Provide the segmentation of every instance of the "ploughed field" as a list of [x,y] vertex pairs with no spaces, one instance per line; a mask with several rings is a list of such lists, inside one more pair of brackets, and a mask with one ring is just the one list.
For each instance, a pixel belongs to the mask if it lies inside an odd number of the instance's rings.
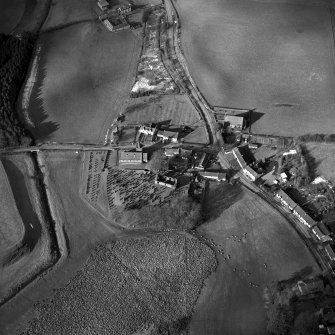
[[258,335],[265,334],[266,318],[266,309],[269,302],[268,291],[272,283],[289,278],[297,272],[303,270],[314,274],[319,271],[316,263],[298,235],[284,218],[264,201],[246,189],[238,185],[233,186],[228,184],[211,184],[205,199],[204,212],[208,221],[197,229],[197,235],[215,250],[219,264],[216,271],[209,277],[196,305],[191,321],[190,334],[201,334]]
[[181,18],[182,46],[192,75],[200,90],[211,105],[217,105],[241,108],[255,108],[261,117],[252,125],[252,132],[285,135],[298,135],[308,133],[334,133],[333,111],[335,104],[334,37],[332,28],[335,22],[334,11],[326,6],[331,2],[317,1],[282,0],[268,1],[236,0],[211,0],[206,2],[199,0],[177,0],[173,1]]
[[[41,48],[36,76],[36,82],[31,93],[28,114],[28,128],[38,141],[76,142],[87,143],[101,143],[113,119],[123,108],[135,79],[137,62],[140,52],[141,40],[130,31],[111,33],[101,24],[97,17],[97,7],[95,1],[69,1],[63,0],[56,3],[51,8],[48,18],[44,24],[39,42]],[[34,81],[34,77],[29,80]]]
[[91,254],[82,270],[78,272],[65,287],[57,292],[51,301],[38,305],[35,311],[35,318],[30,324],[26,334],[58,334],[62,333],[71,334],[85,333],[96,334],[123,334],[184,333],[187,326],[187,322],[197,298],[204,280],[215,268],[216,263],[213,251],[207,246],[191,236],[174,233],[165,233],[146,238],[140,238],[124,240],[100,246]]

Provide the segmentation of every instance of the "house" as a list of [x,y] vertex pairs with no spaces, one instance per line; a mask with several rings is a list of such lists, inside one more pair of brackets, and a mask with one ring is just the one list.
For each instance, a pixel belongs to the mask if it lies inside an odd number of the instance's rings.
[[318,280],[302,280],[298,281],[297,286],[298,289],[301,295],[305,295],[314,293],[321,292],[324,290],[324,284],[322,280],[320,279],[316,279]]
[[258,173],[251,168],[250,166],[245,166],[247,167],[243,168],[243,172],[250,180],[255,181],[258,177]]
[[296,149],[292,149],[287,152],[284,152],[282,155],[282,156],[293,155],[297,154],[297,150]]
[[226,173],[216,172],[205,171],[203,172],[199,172],[199,173],[203,178],[210,179],[218,181],[226,181]]
[[102,21],[104,25],[105,25],[108,30],[113,31],[114,29],[113,25],[111,23],[108,19],[105,19]]
[[165,148],[164,152],[165,156],[170,157],[172,157],[180,154],[180,148]]
[[335,253],[332,246],[331,245],[327,245],[325,248],[325,251],[330,260],[333,261],[335,260]]
[[174,131],[160,130],[157,133],[157,137],[161,139],[163,142],[167,141],[171,141],[173,143],[178,143],[179,132]]
[[156,184],[167,187],[174,189],[176,189],[177,185],[177,179],[175,178],[165,176],[157,174],[155,178],[155,184]]
[[330,234],[330,233],[327,227],[321,222],[319,222],[316,227],[315,225],[312,230],[317,239],[321,242],[333,241],[331,240],[333,239],[329,236]]
[[143,153],[142,151],[126,151],[123,150],[119,151],[119,163],[120,165],[125,164],[139,164],[146,163],[148,160],[147,153]]
[[311,228],[316,225],[316,223],[301,207],[297,205],[294,209],[293,212],[298,218],[301,222],[309,228]]
[[235,158],[237,159],[238,163],[243,170],[247,165],[238,148],[234,148],[232,151]]
[[97,1],[97,5],[102,11],[106,11],[109,7],[109,3],[105,0],[99,0]]

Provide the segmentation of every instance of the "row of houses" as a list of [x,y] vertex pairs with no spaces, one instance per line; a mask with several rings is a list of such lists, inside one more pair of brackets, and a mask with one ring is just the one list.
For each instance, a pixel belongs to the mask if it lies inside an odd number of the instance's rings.
[[[304,226],[311,230],[312,233],[318,241],[322,243],[331,242],[332,240],[329,229],[325,226],[323,222],[317,222],[308,215],[294,200],[287,195],[287,193],[282,190],[280,190],[276,193],[276,197],[280,199],[281,203],[285,206],[298,218],[300,222],[304,224]],[[331,261],[335,261],[335,253],[333,248],[329,243],[324,249],[326,254]]]
[[248,177],[250,180],[255,181],[259,176],[257,172],[253,170],[250,166],[248,166],[240,152],[239,148],[234,148],[232,151],[233,154],[241,168],[244,175]]

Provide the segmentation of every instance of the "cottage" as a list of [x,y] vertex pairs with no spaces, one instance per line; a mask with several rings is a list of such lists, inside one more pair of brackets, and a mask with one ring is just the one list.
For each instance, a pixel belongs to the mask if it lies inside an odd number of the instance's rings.
[[205,171],[203,172],[199,172],[199,173],[203,178],[210,179],[218,181],[226,181],[226,173],[216,172]]
[[125,164],[139,164],[146,163],[148,160],[147,153],[143,153],[142,151],[134,151],[136,152],[125,151],[121,150],[119,153],[119,163],[120,165]]
[[138,129],[139,133],[142,133],[146,135],[150,135],[152,136],[156,133],[157,127],[147,126],[143,125]]
[[307,280],[303,281],[303,280],[297,282],[297,287],[301,295],[305,295],[314,293],[321,292],[324,290],[324,285],[322,280],[320,279],[316,280]]

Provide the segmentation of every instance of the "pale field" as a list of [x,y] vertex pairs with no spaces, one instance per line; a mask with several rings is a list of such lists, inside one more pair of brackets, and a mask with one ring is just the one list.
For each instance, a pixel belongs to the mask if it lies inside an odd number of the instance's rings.
[[141,98],[134,100],[135,104],[131,104],[127,109],[126,116],[126,121],[141,122],[157,122],[171,120],[171,124],[178,125],[189,125],[189,126],[202,124],[201,116],[196,110],[186,95],[166,95],[156,99]]
[[95,11],[96,1],[67,1],[63,0],[55,3],[52,7],[40,38],[41,46],[41,53],[37,81],[32,92],[28,114],[34,126],[28,128],[39,142],[47,141],[93,143],[101,143],[115,115],[123,110],[124,105],[128,98],[131,87],[135,78],[137,62],[140,51],[141,41],[129,31],[124,31],[116,33],[109,32],[98,20]]
[[306,143],[306,147],[311,156],[316,160],[316,174],[323,176],[330,181],[335,185],[335,143]]
[[265,114],[252,126],[253,132],[282,135],[299,135],[307,133],[332,133],[334,128],[333,113],[335,105],[335,96],[334,45],[330,10],[325,4],[331,2],[319,1],[262,1],[240,0],[211,0],[206,2],[199,0],[175,0],[176,6],[181,17],[182,45],[191,73],[201,91],[210,104],[241,108],[256,108],[257,112]]
[[[217,271],[210,276],[200,296],[191,321],[190,334],[201,334],[258,335],[265,334],[266,300],[266,291],[273,281],[288,279],[296,272],[308,267],[311,269],[311,273],[318,273],[318,268],[313,258],[297,234],[285,219],[266,203],[246,189],[227,184],[217,187],[211,186],[210,191],[206,198],[205,207],[209,222],[198,228],[198,233],[214,240],[217,245],[213,248],[217,250],[223,249],[224,254],[217,253],[219,264]],[[250,282],[260,286],[256,287],[249,287]],[[229,253],[231,258],[225,260]],[[232,235],[238,235],[234,239]],[[263,264],[267,263],[267,269]]]
[[16,26],[19,22],[22,15],[24,11],[25,5],[25,1],[21,0],[0,0],[0,33],[2,33],[9,34]]
[[7,253],[9,249],[10,249],[20,242],[23,237],[24,233],[24,225],[22,221],[21,217],[18,211],[10,185],[5,171],[1,162],[0,163],[0,179],[1,183],[0,192],[0,234],[0,259]]

